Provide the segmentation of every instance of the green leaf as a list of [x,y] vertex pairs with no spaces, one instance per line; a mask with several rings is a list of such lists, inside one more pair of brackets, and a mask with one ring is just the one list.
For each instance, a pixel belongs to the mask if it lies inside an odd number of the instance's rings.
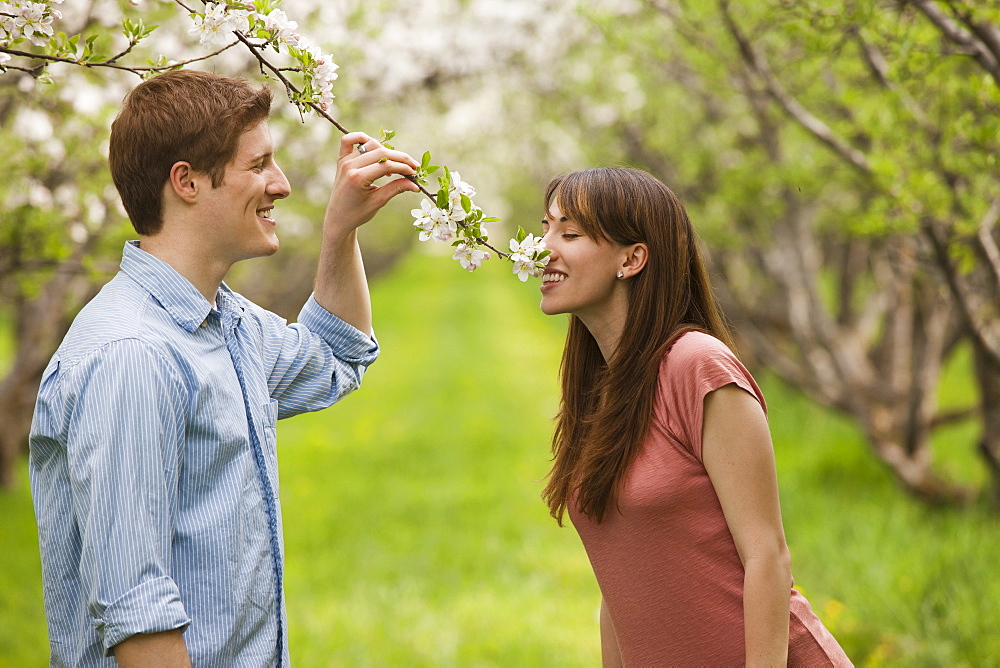
[[518,243],[522,242],[527,236],[527,232],[519,225],[517,231],[515,238]]
[[546,250],[537,254],[535,258],[537,260],[541,260],[551,255],[552,250]]
[[481,222],[485,223],[492,222],[498,222],[502,220],[501,218],[497,217],[486,217],[481,220]]
[[420,171],[426,171],[429,165],[430,165],[431,155],[429,151],[425,151],[423,154],[420,167]]
[[466,195],[462,193],[461,198],[462,207],[465,211],[471,213],[473,212],[473,208],[471,199]]
[[380,137],[379,141],[382,145],[391,150],[394,150],[395,147],[388,142],[397,134],[394,130],[387,130],[383,128],[380,128]]
[[448,209],[448,191],[446,187],[442,187],[437,194],[436,204],[438,208],[443,209]]

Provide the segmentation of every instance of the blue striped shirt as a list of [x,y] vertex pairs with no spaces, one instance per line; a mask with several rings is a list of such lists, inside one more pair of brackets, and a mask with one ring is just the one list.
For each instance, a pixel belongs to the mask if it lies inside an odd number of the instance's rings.
[[195,666],[288,665],[287,633],[282,586],[283,551],[278,487],[275,420],[327,407],[359,386],[364,370],[378,356],[377,342],[309,299],[293,326],[221,285],[215,307],[170,266],[130,243],[125,246],[120,273],[81,311],[43,375],[30,436],[31,485],[39,529],[45,604],[53,665],[114,666],[110,648],[135,634],[185,628],[184,639]]

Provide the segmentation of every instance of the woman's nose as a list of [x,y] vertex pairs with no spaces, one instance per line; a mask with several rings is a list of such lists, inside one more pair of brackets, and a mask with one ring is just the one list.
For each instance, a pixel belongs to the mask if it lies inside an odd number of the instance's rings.
[[557,238],[556,235],[551,235],[547,233],[543,234],[541,238],[545,245],[546,250],[550,251],[550,258],[557,256],[558,254],[557,244],[555,242]]

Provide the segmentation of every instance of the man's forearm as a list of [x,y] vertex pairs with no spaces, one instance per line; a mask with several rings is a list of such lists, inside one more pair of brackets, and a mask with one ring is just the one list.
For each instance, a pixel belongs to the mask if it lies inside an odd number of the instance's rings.
[[339,236],[324,235],[316,279],[314,296],[318,304],[365,334],[372,334],[372,317],[370,296],[360,248],[357,241],[357,230],[352,230]]
[[182,629],[131,636],[114,647],[114,656],[118,664],[126,668],[154,666],[158,668],[190,668],[192,664],[182,634]]

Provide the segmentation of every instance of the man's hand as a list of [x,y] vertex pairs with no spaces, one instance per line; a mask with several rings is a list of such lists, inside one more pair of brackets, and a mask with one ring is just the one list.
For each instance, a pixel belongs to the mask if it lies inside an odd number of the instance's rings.
[[[386,148],[365,133],[355,132],[346,135],[341,140],[336,181],[331,193],[324,224],[324,231],[335,235],[349,232],[369,221],[391,198],[403,192],[418,192],[417,184],[404,177],[414,175],[420,164],[406,153]],[[375,181],[393,174],[402,175],[381,186],[375,185]]]
[[114,657],[119,665],[125,667],[191,668],[192,664],[180,629],[169,631],[131,636],[114,647]]
[[[360,249],[357,242],[357,228],[365,223],[394,196],[406,191],[415,192],[420,188],[404,176],[415,174],[419,164],[407,154],[386,148],[364,133],[356,132],[345,135],[341,141],[337,175],[324,220],[322,243],[314,295],[320,305],[366,334],[372,332],[370,299]],[[402,175],[382,186],[375,185],[374,181],[392,174]],[[365,151],[354,149],[359,144]]]

